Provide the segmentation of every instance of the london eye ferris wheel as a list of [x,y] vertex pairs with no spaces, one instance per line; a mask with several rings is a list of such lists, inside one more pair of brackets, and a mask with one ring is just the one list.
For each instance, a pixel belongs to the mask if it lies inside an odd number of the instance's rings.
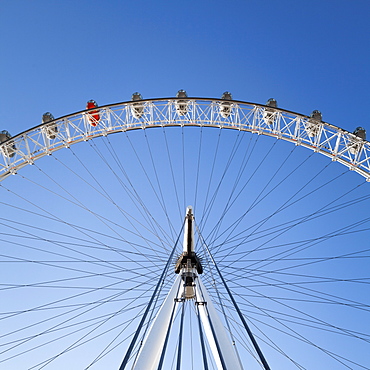
[[57,369],[69,366],[74,369],[297,369],[368,369],[370,343],[369,252],[370,146],[362,126],[351,133],[324,121],[319,110],[308,116],[278,108],[276,100],[270,99],[265,105],[234,100],[228,91],[219,99],[189,98],[183,89],[173,98],[145,99],[135,92],[130,101],[100,107],[91,99],[85,110],[56,119],[50,113],[44,114],[41,124],[13,137],[6,131],[0,133],[1,256],[0,369]]

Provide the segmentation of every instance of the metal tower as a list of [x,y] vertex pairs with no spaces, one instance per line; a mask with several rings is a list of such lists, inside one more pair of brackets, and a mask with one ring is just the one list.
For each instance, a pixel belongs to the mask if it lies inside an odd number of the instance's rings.
[[[199,324],[203,329],[216,364],[218,369],[229,369],[238,370],[242,368],[234,347],[220,319],[207,291],[200,278],[203,271],[201,262],[194,249],[194,214],[190,205],[186,211],[184,231],[183,252],[177,261],[175,271],[178,275],[149,330],[134,364],[132,369],[139,370],[156,370],[162,368],[170,330],[176,312],[188,300],[193,300],[195,305]],[[201,334],[201,344],[204,369],[208,369],[207,359],[204,340]],[[177,368],[181,369],[181,362],[182,350],[180,341],[177,356]],[[181,320],[181,331],[184,320]]]

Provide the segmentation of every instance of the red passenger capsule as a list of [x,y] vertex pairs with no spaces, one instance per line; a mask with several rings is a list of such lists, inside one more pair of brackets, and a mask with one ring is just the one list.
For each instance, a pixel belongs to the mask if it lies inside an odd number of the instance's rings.
[[[100,118],[99,110],[93,110],[89,112],[89,123],[94,127],[98,125]],[[98,107],[97,103],[93,100],[90,100],[87,102],[86,109],[91,109],[96,108]]]

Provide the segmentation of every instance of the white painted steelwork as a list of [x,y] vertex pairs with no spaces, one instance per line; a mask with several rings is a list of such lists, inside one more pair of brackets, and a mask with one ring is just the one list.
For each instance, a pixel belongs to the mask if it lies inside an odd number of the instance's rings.
[[[129,130],[171,126],[196,126],[225,128],[248,131],[281,139],[303,146],[325,155],[357,172],[370,181],[370,143],[353,134],[333,125],[315,120],[311,117],[280,109],[253,103],[232,100],[228,101],[230,105],[230,112],[226,116],[222,111],[222,99],[187,98],[187,110],[186,114],[180,114],[176,108],[177,98],[140,100],[140,114],[137,114],[137,102],[126,102],[99,107],[100,120],[94,128],[90,123],[92,111],[81,111],[38,126],[13,137],[0,145],[0,181],[28,164],[32,164],[36,160],[57,150],[79,142],[86,141],[96,137]],[[269,114],[269,120],[266,119],[266,110]],[[52,129],[53,135],[49,135]]]
[[[163,356],[166,350],[165,345],[166,339],[172,326],[179,304],[185,304],[185,301],[192,300],[197,307],[197,311],[201,319],[203,328],[216,365],[218,370],[242,370],[243,368],[237,356],[236,348],[232,345],[231,340],[214,306],[205,286],[201,281],[191,255],[194,251],[194,216],[192,212],[192,207],[188,206],[186,210],[183,246],[183,254],[179,259],[189,257],[182,265],[181,270],[155,317],[147,335],[144,340],[132,369],[135,370],[155,370],[161,368],[161,356]],[[207,356],[204,352],[202,356]]]
[[[218,369],[220,370],[224,370],[221,359],[222,356],[226,369],[237,370],[244,370],[237,356],[236,349],[232,344],[230,337],[227,333],[225,328],[220,319],[209,295],[199,276],[195,281],[196,293],[196,303],[198,306],[204,330],[210,347]],[[218,349],[216,343],[216,339],[218,344]]]
[[[231,369],[232,370],[242,370],[243,368],[237,356],[236,349],[232,344],[231,340],[214,306],[206,288],[199,277],[194,267],[191,272],[196,276],[195,281],[196,298],[194,302],[198,307],[204,331],[216,365],[219,370]],[[176,312],[180,304],[184,304],[184,288],[182,283],[182,274],[179,274],[176,279],[153,322],[147,336],[144,341],[132,370],[154,370],[158,369],[159,360],[162,353],[167,332],[172,325]],[[221,356],[226,367],[222,366]],[[190,271],[183,271],[184,274]]]
[[174,315],[170,313],[175,313],[181,296],[183,293],[183,289],[181,289],[181,275],[178,275],[173,285],[154,320],[146,338],[145,339],[141,348],[139,354],[133,367],[131,368],[134,370],[155,370],[157,369],[164,344],[168,328],[171,326]]

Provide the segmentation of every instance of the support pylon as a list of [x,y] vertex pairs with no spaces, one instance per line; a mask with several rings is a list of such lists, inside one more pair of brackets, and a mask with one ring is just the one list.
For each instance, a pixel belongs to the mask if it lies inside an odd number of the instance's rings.
[[[185,301],[193,300],[196,307],[196,311],[200,318],[202,323],[203,330],[206,336],[215,363],[218,370],[242,370],[242,366],[238,358],[236,351],[226,330],[199,275],[204,271],[201,262],[194,249],[194,216],[192,211],[192,207],[188,206],[186,211],[184,232],[183,251],[178,259],[175,267],[175,271],[178,275],[172,287],[157,314],[150,328],[132,368],[134,370],[156,370],[161,369],[172,324],[177,310],[180,304],[185,304]],[[203,361],[204,367],[208,365],[206,357]],[[204,345],[202,345],[203,351],[203,356],[207,356],[204,349]]]

